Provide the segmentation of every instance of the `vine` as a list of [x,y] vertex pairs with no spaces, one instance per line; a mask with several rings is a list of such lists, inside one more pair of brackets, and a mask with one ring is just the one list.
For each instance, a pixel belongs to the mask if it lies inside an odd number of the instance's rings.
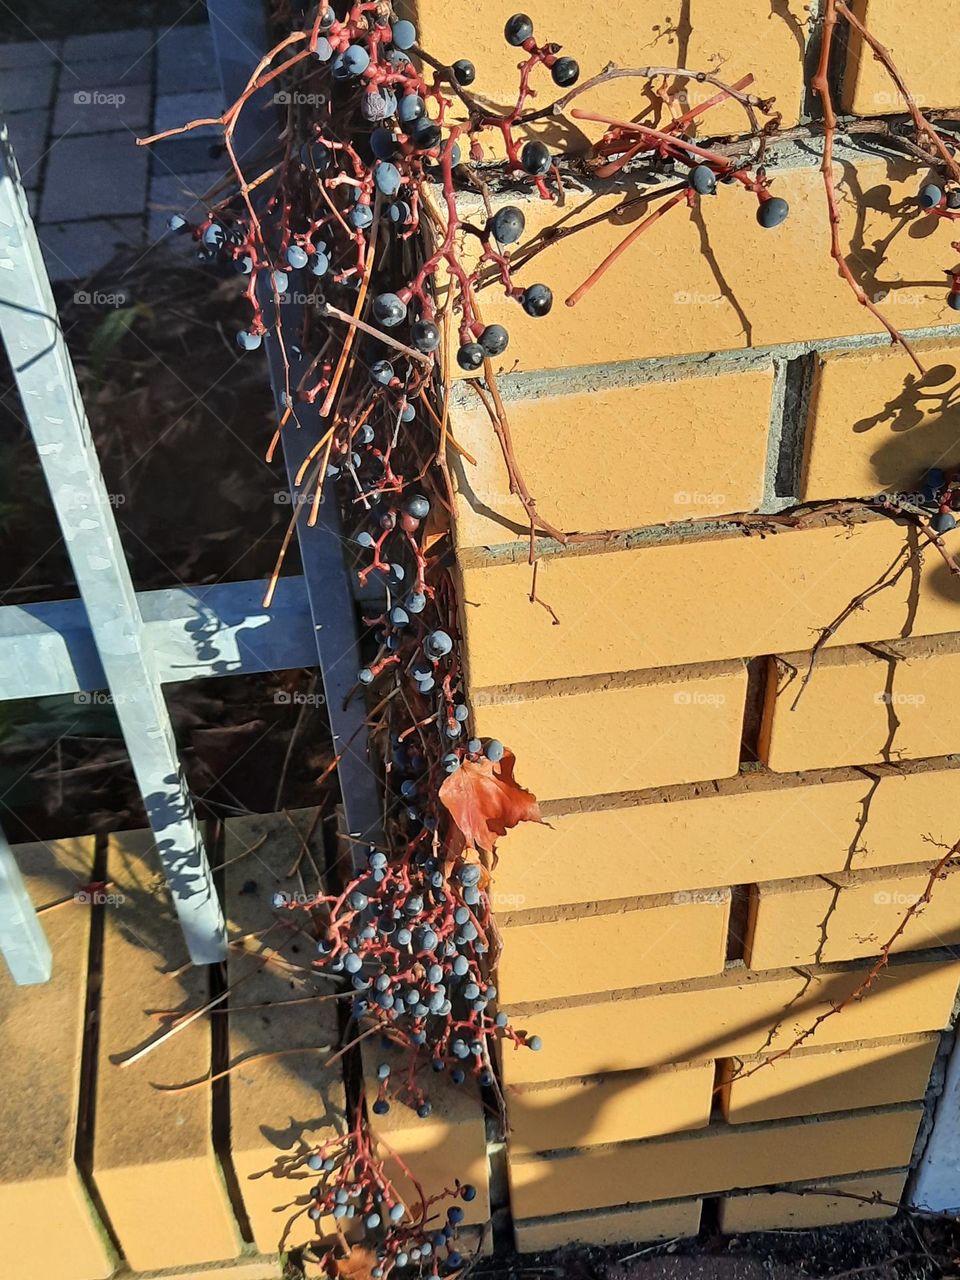
[[[294,906],[278,896],[277,912],[298,911],[316,937],[317,966],[349,989],[351,1033],[337,1057],[375,1034],[385,1040],[375,1095],[360,1099],[348,1132],[305,1157],[319,1177],[307,1212],[318,1224],[332,1218],[339,1235],[317,1241],[316,1256],[336,1276],[349,1224],[360,1222],[375,1248],[374,1278],[411,1264],[435,1278],[463,1268],[456,1237],[474,1188],[458,1184],[429,1198],[411,1176],[420,1203],[406,1204],[371,1136],[368,1112],[383,1114],[398,1100],[426,1118],[432,1108],[423,1068],[488,1089],[504,1117],[494,1064],[496,1044],[537,1051],[540,1041],[497,1012],[494,973],[499,945],[488,889],[498,839],[520,821],[541,821],[536,799],[514,779],[514,756],[499,742],[472,735],[448,533],[455,503],[447,450],[474,461],[449,428],[450,392],[454,360],[484,402],[530,536],[531,599],[559,618],[537,594],[535,537],[570,537],[542,515],[519,466],[492,362],[511,345],[507,327],[483,322],[478,297],[495,286],[533,323],[555,303],[549,283],[516,285],[513,268],[533,257],[522,206],[499,199],[515,190],[560,203],[571,184],[641,174],[651,188],[638,198],[654,205],[565,301],[572,308],[662,219],[733,188],[754,199],[759,226],[774,232],[790,215],[768,165],[771,144],[819,132],[831,256],[854,295],[923,371],[918,355],[857,282],[842,252],[832,153],[838,125],[829,82],[836,27],[843,20],[866,41],[908,104],[910,131],[880,120],[855,126],[935,171],[917,198],[926,215],[951,222],[960,216],[960,170],[940,129],[920,112],[888,53],[841,0],[825,2],[819,63],[811,84],[823,107],[822,125],[784,131],[772,100],[750,93],[753,75],[728,85],[711,72],[683,67],[606,67],[580,84],[580,66],[520,12],[508,20],[503,37],[519,58],[517,96],[509,111],[493,111],[473,90],[477,70],[465,57],[448,66],[420,46],[414,24],[397,18],[387,0],[320,1],[302,21],[278,4],[279,39],[254,68],[241,95],[220,117],[197,120],[142,141],[146,144],[209,124],[221,126],[232,180],[196,226],[175,214],[170,228],[193,237],[201,261],[232,267],[245,278],[250,321],[236,336],[242,351],[257,351],[266,336],[277,344],[284,373],[280,420],[266,456],[272,459],[284,433],[299,430],[298,406],[315,405],[326,426],[295,475],[294,512],[267,595],[269,600],[298,519],[315,525],[325,493],[336,490],[362,587],[377,586],[384,604],[365,618],[371,647],[354,695],[370,697],[368,727],[384,758],[384,842],[353,850],[354,873],[336,889]],[[671,108],[664,128],[607,116],[572,105],[603,84],[635,77]],[[919,504],[887,511],[917,524],[956,573],[941,536],[954,527],[960,479],[933,469]],[[242,113],[270,87],[284,120],[276,145],[257,173],[245,172],[234,138]],[[537,120],[567,116],[605,126],[585,162],[563,160],[523,131]],[[713,107],[733,101],[744,111],[743,133],[707,146],[692,135]],[[716,90],[704,103],[677,113],[660,86],[681,78]],[[787,1053],[872,985],[915,905],[861,986],[779,1054]],[[854,598],[814,647],[802,694],[823,643],[883,583]],[[480,138],[491,132],[502,146],[503,160],[485,166]],[[565,92],[547,107],[531,106],[545,77]],[[960,270],[949,270],[948,303],[960,311]],[[482,214],[466,216],[462,194],[479,192]],[[957,849],[933,868],[924,902]],[[386,1048],[407,1054],[398,1071]]]

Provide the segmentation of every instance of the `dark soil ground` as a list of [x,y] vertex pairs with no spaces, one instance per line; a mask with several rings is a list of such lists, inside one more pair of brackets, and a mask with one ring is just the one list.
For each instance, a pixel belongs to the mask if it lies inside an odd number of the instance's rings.
[[[144,259],[119,259],[94,279],[58,291],[57,299],[134,583],[138,590],[265,578],[271,573],[290,514],[279,461],[269,466],[263,458],[276,422],[264,362],[258,355],[239,359],[232,335],[246,319],[238,276],[219,277],[159,250]],[[321,708],[305,707],[293,696],[311,689],[312,672],[290,672],[254,677],[228,677],[165,687],[187,775],[202,817],[318,803],[315,781],[331,759],[328,724]],[[142,826],[147,824],[113,709],[100,700],[81,702],[73,696],[0,703],[0,822],[13,842]],[[77,596],[73,576],[10,373],[0,351],[0,605],[22,604]],[[295,540],[283,571],[300,571]],[[290,758],[283,787],[279,784],[289,748]]]
[[657,1246],[624,1245],[605,1249],[573,1246],[551,1253],[481,1260],[471,1274],[479,1280],[795,1280],[830,1277],[834,1280],[949,1280],[960,1275],[960,1231],[956,1222],[903,1214],[892,1220],[804,1231],[764,1232],[726,1238],[704,1234],[696,1241],[670,1242]]

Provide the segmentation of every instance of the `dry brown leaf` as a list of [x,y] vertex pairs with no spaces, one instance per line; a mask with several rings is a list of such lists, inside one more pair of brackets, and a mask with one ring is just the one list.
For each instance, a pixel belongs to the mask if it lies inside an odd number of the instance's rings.
[[523,821],[542,822],[539,805],[535,796],[516,782],[513,776],[515,756],[507,750],[499,762],[494,763],[484,758],[477,762],[466,761],[444,780],[439,792],[440,800],[448,811],[467,845],[492,855],[497,839]]
[[372,1270],[379,1265],[374,1251],[366,1246],[353,1244],[347,1256],[333,1260],[338,1280],[372,1280]]

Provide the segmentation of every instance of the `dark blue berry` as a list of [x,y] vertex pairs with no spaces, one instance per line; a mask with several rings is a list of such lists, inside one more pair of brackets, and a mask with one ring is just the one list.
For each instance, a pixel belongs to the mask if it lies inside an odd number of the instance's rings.
[[931,209],[939,206],[943,198],[943,191],[938,185],[930,183],[924,186],[919,193],[919,202],[922,209]]
[[534,29],[532,21],[528,15],[521,13],[517,13],[510,17],[504,27],[504,37],[507,43],[515,47],[519,47],[532,37]]
[[426,354],[432,353],[439,347],[441,340],[441,332],[437,325],[431,321],[419,320],[413,326],[411,332],[412,345],[418,350]]
[[469,86],[476,80],[476,69],[473,63],[466,59],[460,59],[453,63],[452,70],[457,84],[461,86]]
[[930,522],[931,529],[938,534],[942,534],[950,531],[956,527],[957,521],[954,515],[948,512],[938,512],[932,518]]
[[367,228],[372,225],[373,217],[372,209],[366,204],[357,204],[348,212],[347,219],[351,225],[358,230],[362,230]]
[[407,315],[407,308],[405,303],[394,293],[389,292],[378,295],[373,301],[373,313],[375,320],[386,328],[395,327],[403,323]]
[[692,169],[689,179],[691,187],[701,195],[712,195],[716,193],[717,179],[715,172],[707,165],[699,164]]
[[494,357],[503,353],[509,344],[509,333],[502,325],[494,324],[485,327],[480,336],[480,344],[487,355]]
[[411,125],[425,115],[426,107],[423,99],[413,92],[401,98],[398,108],[398,118],[402,124]]
[[521,210],[515,206],[506,206],[498,211],[490,221],[489,228],[494,238],[502,245],[508,245],[519,241],[525,228],[525,218]]
[[457,362],[462,369],[469,372],[475,371],[483,365],[485,354],[484,348],[478,342],[469,342],[460,347],[457,354]]
[[390,160],[394,158],[398,149],[395,137],[390,129],[382,127],[374,130],[370,137],[370,145],[373,155],[379,160]]
[[418,519],[423,519],[430,513],[430,502],[424,495],[416,494],[409,497],[404,503],[404,509],[406,513]]
[[552,159],[549,149],[540,141],[528,141],[522,149],[520,159],[522,168],[529,174],[533,176],[542,176],[548,173],[551,167]]
[[560,57],[554,64],[551,70],[552,77],[556,85],[560,87],[569,87],[575,84],[580,76],[580,66],[572,57]]
[[408,50],[416,44],[417,38],[417,32],[412,22],[401,20],[394,24],[392,30],[392,40],[395,47],[401,50]]
[[369,52],[360,44],[352,44],[336,56],[332,65],[332,73],[335,79],[345,80],[360,76],[368,68],[370,61]]
[[388,361],[379,361],[372,366],[370,372],[372,380],[382,385],[388,385],[393,378],[394,372],[392,367]]
[[526,288],[521,299],[521,304],[525,312],[532,317],[542,317],[548,314],[552,308],[553,302],[553,293],[546,284],[533,284]]
[[414,122],[410,132],[411,137],[418,148],[427,151],[435,149],[441,142],[441,131],[438,125],[427,117],[424,116]]
[[382,194],[389,197],[394,195],[398,192],[401,185],[401,176],[397,167],[389,161],[378,161],[375,168],[375,182]]
[[762,201],[757,210],[757,220],[760,226],[766,229],[772,229],[783,223],[787,217],[789,212],[788,202],[779,197],[771,197]]

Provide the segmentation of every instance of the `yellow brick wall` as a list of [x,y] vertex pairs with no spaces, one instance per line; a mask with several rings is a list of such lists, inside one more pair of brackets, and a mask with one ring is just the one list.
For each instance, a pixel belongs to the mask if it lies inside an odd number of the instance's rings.
[[[960,580],[907,523],[863,506],[880,493],[916,494],[929,467],[960,465],[960,323],[946,302],[950,228],[921,219],[915,194],[928,172],[908,159],[881,158],[845,136],[836,153],[840,246],[863,288],[913,340],[927,371],[921,376],[853,297],[830,258],[823,186],[815,151],[773,142],[768,174],[791,215],[774,234],[760,229],[737,189],[658,221],[573,308],[564,301],[656,201],[619,209],[632,181],[594,182],[579,161],[603,126],[550,119],[533,127],[555,152],[575,158],[560,208],[515,189],[492,198],[522,204],[527,229],[515,253],[517,283],[548,282],[556,299],[548,318],[528,322],[496,287],[478,291],[483,320],[507,326],[511,344],[493,363],[519,467],[545,521],[575,536],[563,545],[538,532],[537,601],[531,600],[530,531],[481,399],[458,371],[449,425],[462,450],[451,463],[462,636],[477,736],[501,738],[517,755],[517,778],[539,796],[546,824],[514,830],[500,845],[491,898],[501,924],[500,997],[517,1024],[544,1041],[536,1054],[503,1047],[502,1072],[512,1127],[507,1150],[517,1245],[525,1249],[695,1232],[704,1197],[717,1197],[724,1230],[806,1226],[891,1213],[850,1195],[899,1200],[942,1031],[951,1023],[960,969],[943,951],[960,942],[960,878],[937,881],[931,903],[910,921],[866,997],[830,1014],[863,980],[941,855],[960,835]],[[707,66],[730,80],[749,70],[757,93],[774,93],[785,125],[809,118],[803,68],[816,61],[809,7],[691,3],[676,24],[655,4],[609,5],[585,27],[576,5],[528,6],[539,37],[559,40],[589,76],[608,63]],[[469,55],[495,101],[507,102],[516,74],[500,33],[511,3],[451,15],[439,0],[410,0],[426,48],[446,59]],[[923,106],[957,105],[952,63],[894,0],[856,0],[855,10],[890,48]],[[840,69],[843,108],[869,118],[904,110],[878,63],[852,37]],[[595,111],[664,121],[678,88],[692,104],[708,86],[664,80],[664,99],[641,103],[628,77],[582,98]],[[729,102],[695,122],[700,139],[741,130],[740,109]],[[766,1182],[796,1183],[797,1193],[749,1193]],[[791,709],[819,638],[813,677]],[[560,95],[539,81],[537,106]],[[479,197],[463,196],[464,209],[482,214]]]

